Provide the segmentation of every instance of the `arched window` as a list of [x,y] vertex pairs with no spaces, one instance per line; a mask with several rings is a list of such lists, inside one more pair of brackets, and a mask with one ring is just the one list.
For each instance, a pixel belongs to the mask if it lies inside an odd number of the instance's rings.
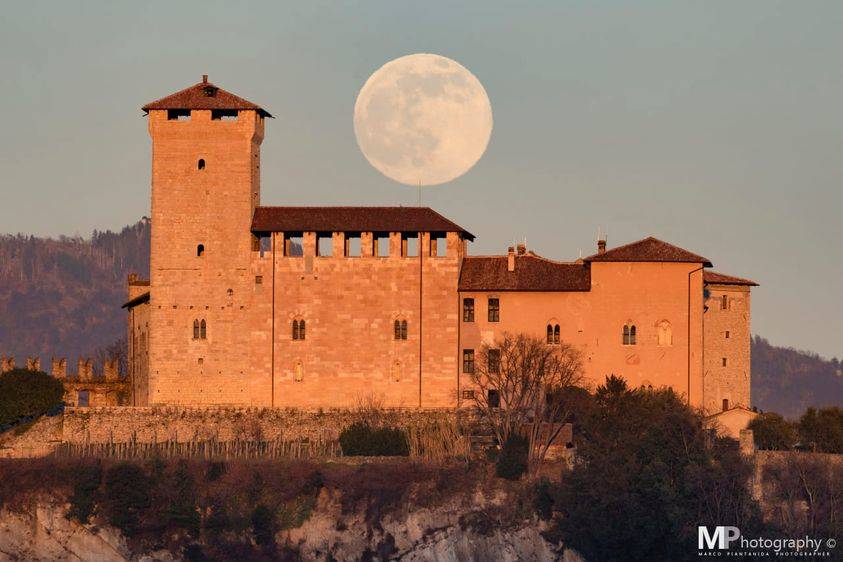
[[551,324],[546,325],[546,339],[548,344],[552,344],[553,342],[553,328]]
[[194,340],[199,339],[200,335],[200,324],[198,320],[194,320],[193,325],[193,338]]
[[203,256],[205,251],[205,247],[204,244],[199,244],[196,251],[197,257],[201,257]]
[[408,325],[406,320],[402,320],[401,325],[401,339],[403,340],[407,340],[408,332]]
[[207,339],[207,326],[206,322],[203,318],[200,323],[200,339]]
[[560,327],[557,323],[554,327],[553,342],[555,344],[560,344]]
[[305,320],[293,320],[292,327],[292,340],[305,340]]
[[626,324],[623,329],[623,345],[636,345],[636,341],[637,331],[636,326],[631,324]]
[[722,410],[725,411],[729,409],[729,400],[728,398],[724,398],[722,401]]
[[197,164],[198,170],[204,170],[205,168],[205,160],[203,159],[199,159]]
[[659,322],[657,326],[658,330],[658,346],[663,347],[672,346],[672,327],[669,321],[665,320]]
[[726,295],[722,295],[721,300],[721,310],[727,310],[728,308],[728,296]]
[[401,338],[401,328],[400,321],[396,319],[394,322],[394,339],[396,340],[400,340]]

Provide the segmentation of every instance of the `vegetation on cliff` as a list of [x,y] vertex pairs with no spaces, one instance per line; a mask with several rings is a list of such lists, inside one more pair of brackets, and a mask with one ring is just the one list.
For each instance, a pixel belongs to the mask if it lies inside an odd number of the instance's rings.
[[62,383],[56,379],[42,372],[17,369],[0,374],[0,430],[11,425],[32,420],[54,410],[61,405],[64,392]]

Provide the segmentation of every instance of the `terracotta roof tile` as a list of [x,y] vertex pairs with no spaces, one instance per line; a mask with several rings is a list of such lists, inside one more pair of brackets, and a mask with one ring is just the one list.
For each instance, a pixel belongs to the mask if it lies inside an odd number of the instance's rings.
[[585,261],[596,262],[663,262],[700,263],[708,267],[712,266],[708,259],[678,247],[652,237],[648,237],[638,241],[611,249],[601,254],[595,254],[586,258]]
[[188,109],[211,110],[216,109],[241,110],[254,110],[266,117],[273,117],[268,112],[259,106],[242,98],[224,90],[209,82],[203,81],[173,94],[147,104],[142,107],[143,111],[177,109]]
[[705,271],[703,279],[705,283],[710,284],[738,285],[751,286],[758,286],[758,283],[748,279],[737,277],[727,275],[712,271]]
[[343,207],[256,207],[251,228],[252,232],[299,232],[306,231],[329,232],[338,231],[355,232],[459,232],[472,241],[475,236],[430,208],[424,207]]
[[515,271],[508,271],[508,256],[471,256],[463,259],[459,283],[459,291],[589,291],[591,287],[590,270],[587,264],[579,263],[564,263],[552,261],[531,253],[515,256]]

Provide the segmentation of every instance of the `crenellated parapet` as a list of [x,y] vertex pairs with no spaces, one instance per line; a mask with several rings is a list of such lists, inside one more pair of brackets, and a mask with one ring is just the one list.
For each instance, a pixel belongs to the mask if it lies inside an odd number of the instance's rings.
[[4,355],[0,357],[0,374],[15,369],[15,360],[13,356],[8,357]]
[[51,360],[51,376],[57,379],[62,380],[67,380],[67,360],[64,358],[57,358],[53,357]]

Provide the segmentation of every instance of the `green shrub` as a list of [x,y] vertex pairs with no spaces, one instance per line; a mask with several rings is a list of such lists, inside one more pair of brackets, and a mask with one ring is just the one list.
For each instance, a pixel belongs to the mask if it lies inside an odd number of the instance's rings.
[[528,464],[529,444],[528,439],[516,434],[511,434],[504,444],[502,448],[496,464],[496,476],[510,480],[516,480],[520,478],[527,469]]
[[8,425],[43,415],[59,407],[62,403],[64,391],[62,383],[58,380],[41,371],[29,371],[22,369],[17,369],[0,374],[0,426]]
[[340,435],[339,440],[344,455],[349,456],[409,456],[409,443],[406,433],[402,429],[385,427],[381,428],[374,428],[364,422],[356,422],[344,429]]
[[105,474],[105,488],[103,502],[103,512],[109,523],[122,531],[126,535],[131,537],[139,531],[141,516],[150,505],[149,489],[151,484],[150,479],[140,466],[125,461],[110,468]]
[[797,438],[796,429],[793,423],[785,419],[779,414],[770,412],[761,414],[755,417],[748,425],[748,429],[752,430],[755,444],[758,449],[767,450],[788,450],[792,448],[795,443]]
[[98,464],[81,467],[74,485],[74,489],[73,493],[69,499],[70,507],[66,516],[69,519],[74,519],[84,524],[88,522],[89,518],[93,514],[97,499],[97,491],[100,486],[102,478],[102,467]]
[[829,453],[843,453],[843,409],[836,407],[830,407],[817,410],[809,407],[799,420],[798,431],[801,443],[805,446],[815,451]]

